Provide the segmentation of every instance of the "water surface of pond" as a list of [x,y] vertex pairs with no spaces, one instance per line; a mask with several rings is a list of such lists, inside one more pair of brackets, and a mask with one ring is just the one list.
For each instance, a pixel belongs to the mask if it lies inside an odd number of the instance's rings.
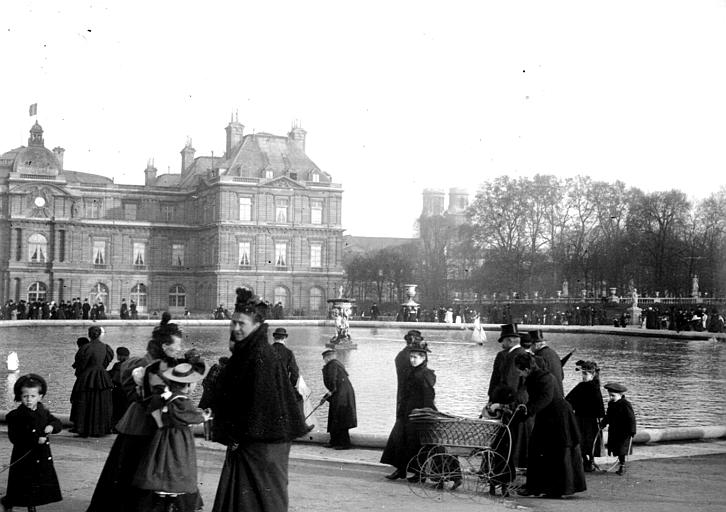
[[[566,366],[564,387],[567,392],[579,382],[579,375],[574,369],[574,361],[581,358],[596,360],[602,368],[601,381],[620,381],[631,390],[627,395],[633,404],[641,428],[656,428],[726,424],[726,342],[675,340],[596,334],[547,334],[548,343],[562,356],[575,347],[576,353]],[[352,328],[352,334],[359,348],[338,356],[348,369],[357,396],[359,433],[387,434],[395,421],[396,378],[393,359],[404,343],[402,338],[407,329],[389,328]],[[423,330],[432,350],[429,366],[437,372],[436,403],[441,411],[476,418],[484,404],[493,360],[499,346],[495,340],[481,346],[471,343],[467,331]],[[4,361],[10,350],[18,353],[21,365],[20,373],[36,372],[48,378],[49,391],[44,403],[55,413],[68,414],[70,407],[68,399],[74,380],[72,367],[76,337],[86,334],[86,328],[74,326],[30,326],[0,328],[0,361]],[[294,351],[304,378],[313,391],[314,403],[325,393],[321,374],[324,339],[332,334],[330,327],[286,326],[289,333],[288,346]],[[185,348],[197,347],[210,362],[227,353],[228,331],[226,327],[184,326]],[[148,326],[106,326],[106,342],[113,347],[126,346],[135,354],[142,354],[152,329]],[[17,375],[9,374],[5,378],[5,392],[0,395],[0,410],[13,408],[12,386]],[[324,405],[318,418],[323,422],[328,409]],[[496,340],[496,333],[488,332],[489,339]]]

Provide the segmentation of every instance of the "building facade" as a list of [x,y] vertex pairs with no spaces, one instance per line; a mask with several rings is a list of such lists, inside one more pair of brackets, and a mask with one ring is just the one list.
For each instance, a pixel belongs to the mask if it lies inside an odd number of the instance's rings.
[[207,312],[222,304],[233,305],[236,287],[247,286],[272,303],[282,302],[286,312],[310,315],[322,314],[343,281],[341,212],[342,188],[305,155],[305,131],[296,125],[285,137],[266,133],[244,134],[244,126],[234,118],[226,128],[226,148],[223,156],[196,156],[190,140],[181,151],[181,172],[159,175],[151,162],[146,166],[145,185],[123,185],[99,175],[63,169],[64,148],[46,149],[41,125],[32,126],[28,144],[0,155],[0,300],[67,301],[75,297],[103,302],[107,312],[118,312],[122,299],[135,301],[141,313],[161,310]]

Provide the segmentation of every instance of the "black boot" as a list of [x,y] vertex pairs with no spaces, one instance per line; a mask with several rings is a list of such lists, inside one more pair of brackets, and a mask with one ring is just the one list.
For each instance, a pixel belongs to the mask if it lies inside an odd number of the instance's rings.
[[388,475],[386,475],[386,478],[390,480],[402,479],[406,477],[406,472],[399,469],[396,469],[395,471]]
[[616,470],[616,474],[621,476],[625,474],[626,472],[626,467],[624,463],[621,463],[617,471]]

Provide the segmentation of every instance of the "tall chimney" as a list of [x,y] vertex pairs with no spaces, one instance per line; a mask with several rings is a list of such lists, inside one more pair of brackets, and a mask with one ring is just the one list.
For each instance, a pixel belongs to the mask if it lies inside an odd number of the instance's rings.
[[187,139],[186,145],[181,151],[181,169],[182,175],[190,167],[194,159],[195,151],[196,150],[192,147],[192,143],[191,139]]
[[299,122],[295,122],[292,129],[288,134],[288,139],[293,142],[294,146],[296,147],[304,153],[305,151],[305,146],[306,130],[302,129]]
[[145,174],[145,186],[153,186],[155,183],[157,174],[157,170],[153,164],[153,160],[149,160],[146,168],[144,172]]
[[243,137],[244,125],[238,122],[236,114],[226,128],[226,149],[225,158],[232,158],[232,152],[241,142]]

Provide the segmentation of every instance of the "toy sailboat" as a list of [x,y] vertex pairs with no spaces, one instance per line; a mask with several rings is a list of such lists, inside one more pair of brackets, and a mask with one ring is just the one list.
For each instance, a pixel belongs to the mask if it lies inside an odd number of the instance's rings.
[[7,372],[17,372],[19,369],[19,359],[17,353],[13,351],[8,354],[7,359]]

